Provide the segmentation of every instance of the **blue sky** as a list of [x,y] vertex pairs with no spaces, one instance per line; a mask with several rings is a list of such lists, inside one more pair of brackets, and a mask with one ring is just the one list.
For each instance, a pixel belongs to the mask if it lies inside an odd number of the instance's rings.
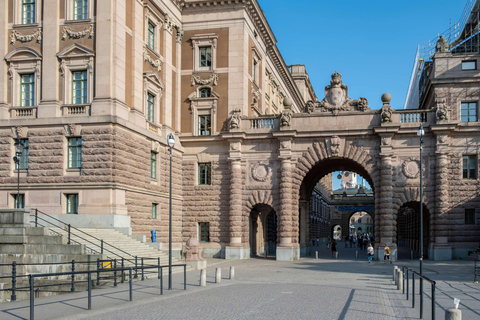
[[396,109],[402,109],[408,87],[417,46],[424,43],[428,49],[428,41],[432,40],[449,28],[451,18],[452,25],[458,21],[468,0],[404,0],[400,1],[356,0],[333,1],[319,0],[258,0],[277,39],[277,45],[287,65],[294,64],[305,64],[317,96],[321,100],[324,96],[324,87],[329,84],[331,74],[336,71],[342,74],[343,83],[348,86],[350,98],[366,97],[372,110],[381,107],[381,95],[387,91],[392,95],[391,105]]

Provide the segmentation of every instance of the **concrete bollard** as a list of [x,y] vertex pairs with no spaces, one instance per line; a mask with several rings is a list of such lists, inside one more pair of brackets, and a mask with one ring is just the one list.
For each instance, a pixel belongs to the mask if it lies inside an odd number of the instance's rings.
[[445,312],[445,320],[461,320],[462,318],[461,310],[459,309],[447,309]]
[[355,253],[355,259],[357,259],[358,261],[359,257],[359,253],[357,250]]
[[215,283],[216,283],[220,284],[221,282],[221,268],[216,268],[215,279]]
[[200,276],[200,286],[205,287],[206,285],[206,269],[201,269]]
[[401,269],[398,269],[397,284],[397,289],[401,291],[403,291],[403,273]]
[[393,279],[395,283],[396,286],[397,283],[397,271],[398,267],[396,265],[393,270]]
[[315,259],[318,259],[318,251],[316,251],[315,254]]
[[339,254],[337,251],[335,254],[335,258],[338,259],[339,258]]
[[232,265],[230,268],[230,280],[234,280],[235,277],[234,272],[234,268]]

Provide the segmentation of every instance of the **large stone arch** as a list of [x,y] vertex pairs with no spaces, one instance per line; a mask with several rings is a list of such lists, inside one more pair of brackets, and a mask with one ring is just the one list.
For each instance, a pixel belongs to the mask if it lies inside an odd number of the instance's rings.
[[271,206],[274,210],[278,209],[271,192],[270,190],[254,190],[248,197],[246,204],[245,212],[248,214],[256,204],[265,204]]
[[[411,187],[409,188],[402,188],[400,192],[396,192],[393,199],[393,209],[395,213],[395,220],[397,215],[398,211],[405,203],[412,202],[420,202],[420,191],[419,187]],[[428,210],[431,215],[434,211],[434,204],[428,200],[424,191],[423,196],[423,203]]]

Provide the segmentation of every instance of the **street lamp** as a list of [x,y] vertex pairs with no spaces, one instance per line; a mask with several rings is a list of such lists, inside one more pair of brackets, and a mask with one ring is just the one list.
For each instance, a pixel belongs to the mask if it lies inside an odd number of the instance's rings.
[[15,165],[16,163],[17,175],[17,195],[16,199],[15,208],[19,208],[20,201],[19,194],[20,174],[20,159],[23,153],[24,148],[24,144],[18,138],[14,144],[15,148],[15,155],[13,158]]
[[172,150],[174,146],[175,142],[175,140],[174,136],[170,133],[167,137],[167,143],[169,147],[170,159],[170,171],[169,194],[169,258],[168,279],[168,290],[172,290]]
[[[421,123],[418,129],[417,134],[420,138],[420,253],[419,262],[420,276],[424,275],[423,274],[423,179],[422,160],[423,142],[423,137],[425,133]],[[421,308],[420,313],[423,314],[423,278],[420,277],[420,304]]]

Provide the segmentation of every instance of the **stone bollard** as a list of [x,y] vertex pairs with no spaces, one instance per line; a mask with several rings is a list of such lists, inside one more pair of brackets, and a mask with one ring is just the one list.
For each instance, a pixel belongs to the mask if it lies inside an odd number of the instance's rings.
[[335,258],[338,259],[339,258],[339,254],[337,251],[335,254]]
[[459,309],[447,309],[445,312],[445,320],[461,320],[462,318],[461,310]]
[[393,270],[393,279],[395,282],[396,285],[397,283],[397,266],[395,266]]
[[315,254],[315,259],[318,259],[318,251],[316,251]]
[[398,269],[397,285],[397,289],[401,291],[403,291],[403,273],[401,269]]
[[234,272],[234,268],[232,265],[230,268],[230,280],[234,280],[235,277]]
[[357,261],[359,257],[359,253],[357,250],[355,253],[355,259],[357,259]]
[[201,269],[200,276],[200,286],[205,287],[206,285],[206,271],[208,270],[204,269]]
[[216,268],[215,279],[215,283],[216,283],[220,284],[221,282],[221,268]]

